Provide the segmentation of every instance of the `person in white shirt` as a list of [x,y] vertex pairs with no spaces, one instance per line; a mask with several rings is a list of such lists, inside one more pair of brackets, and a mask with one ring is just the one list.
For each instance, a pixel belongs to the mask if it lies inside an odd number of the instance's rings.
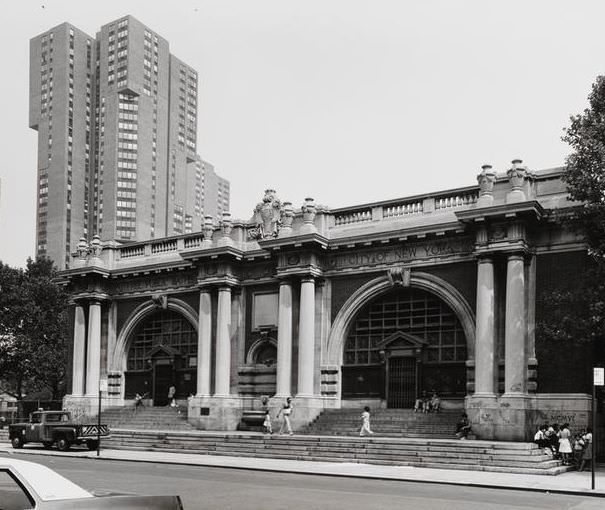
[[361,415],[362,419],[362,426],[360,432],[360,436],[362,437],[366,435],[372,435],[375,433],[370,430],[370,409],[367,405]]
[[289,435],[293,435],[293,433],[290,422],[290,418],[292,410],[291,398],[289,396],[286,400],[286,404],[280,410],[277,416],[278,418],[282,414],[283,418],[279,432],[281,434],[286,430]]

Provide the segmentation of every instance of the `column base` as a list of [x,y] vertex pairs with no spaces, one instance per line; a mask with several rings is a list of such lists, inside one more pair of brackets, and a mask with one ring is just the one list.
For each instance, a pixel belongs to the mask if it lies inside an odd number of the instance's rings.
[[[99,400],[98,396],[78,395],[66,395],[63,399],[63,409],[70,412],[73,419],[80,420],[84,420],[92,418],[98,415]],[[103,410],[109,407],[123,405],[123,400],[104,396],[101,399],[101,409]]]
[[227,431],[236,430],[239,423],[240,423],[244,406],[242,398],[237,396],[203,396],[197,395],[188,399],[188,422],[195,427],[202,430],[206,430]]
[[[290,418],[293,430],[299,430],[305,427],[312,421],[327,407],[332,407],[329,405],[327,406],[324,398],[312,395],[308,396],[297,396],[292,399],[292,404],[293,410]],[[286,401],[285,398],[276,396],[270,399],[269,405],[273,416],[277,414],[278,410],[282,408]]]

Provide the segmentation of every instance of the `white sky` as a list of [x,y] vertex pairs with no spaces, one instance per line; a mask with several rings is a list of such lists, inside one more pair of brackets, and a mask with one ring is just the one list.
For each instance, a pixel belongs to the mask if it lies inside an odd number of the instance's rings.
[[482,163],[491,163],[499,172],[506,169],[513,158],[520,157],[532,170],[562,165],[568,148],[559,140],[570,115],[582,111],[595,76],[605,72],[604,1],[599,1],[377,0],[226,0],[132,1],[25,0],[3,3],[3,26],[0,35],[0,145],[1,149],[0,260],[13,265],[23,265],[27,256],[34,255],[37,133],[27,127],[28,105],[29,39],[66,20],[93,36],[101,25],[129,13],[169,40],[171,52],[198,70],[200,77],[198,151],[231,181],[233,216],[247,219],[267,187],[275,188],[279,197],[300,206],[307,195],[332,208],[473,184]]

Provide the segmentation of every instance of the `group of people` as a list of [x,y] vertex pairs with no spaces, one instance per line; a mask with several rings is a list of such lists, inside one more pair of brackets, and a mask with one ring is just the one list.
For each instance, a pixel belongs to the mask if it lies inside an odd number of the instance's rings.
[[583,471],[587,463],[592,462],[592,450],[593,436],[591,426],[572,435],[568,422],[562,425],[554,424],[550,425],[547,423],[540,426],[534,436],[534,443],[543,448],[545,453],[552,456],[557,459],[561,459],[564,465],[575,465],[579,471]]
[[[276,417],[276,419],[282,418],[280,428],[278,433],[282,434],[286,431],[290,436],[294,434],[293,433],[290,421],[290,417],[293,409],[292,403],[292,399],[288,397],[285,404],[281,407]],[[273,434],[272,421],[269,408],[265,411],[265,416],[263,424],[263,431],[269,434]]]
[[426,391],[422,391],[421,396],[415,400],[414,408],[414,412],[421,412],[425,413],[434,412],[439,412],[440,410],[441,401],[436,391],[433,390],[430,397]]

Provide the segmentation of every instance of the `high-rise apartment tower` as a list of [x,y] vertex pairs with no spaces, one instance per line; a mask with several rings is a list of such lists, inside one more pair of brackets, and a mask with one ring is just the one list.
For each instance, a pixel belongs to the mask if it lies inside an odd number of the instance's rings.
[[[204,214],[216,215],[222,213],[213,203],[229,201],[228,184],[216,188],[216,197],[204,193],[203,173],[195,172],[196,165],[208,165],[196,155],[198,76],[195,70],[171,54],[166,40],[130,15],[102,26],[95,39],[66,22],[32,39],[30,43],[30,101],[29,126],[38,131],[38,177],[37,254],[48,256],[61,268],[66,266],[80,238],[97,234],[103,239],[114,239],[125,242],[186,233],[200,225]],[[191,194],[199,184],[201,200],[191,199]]]

